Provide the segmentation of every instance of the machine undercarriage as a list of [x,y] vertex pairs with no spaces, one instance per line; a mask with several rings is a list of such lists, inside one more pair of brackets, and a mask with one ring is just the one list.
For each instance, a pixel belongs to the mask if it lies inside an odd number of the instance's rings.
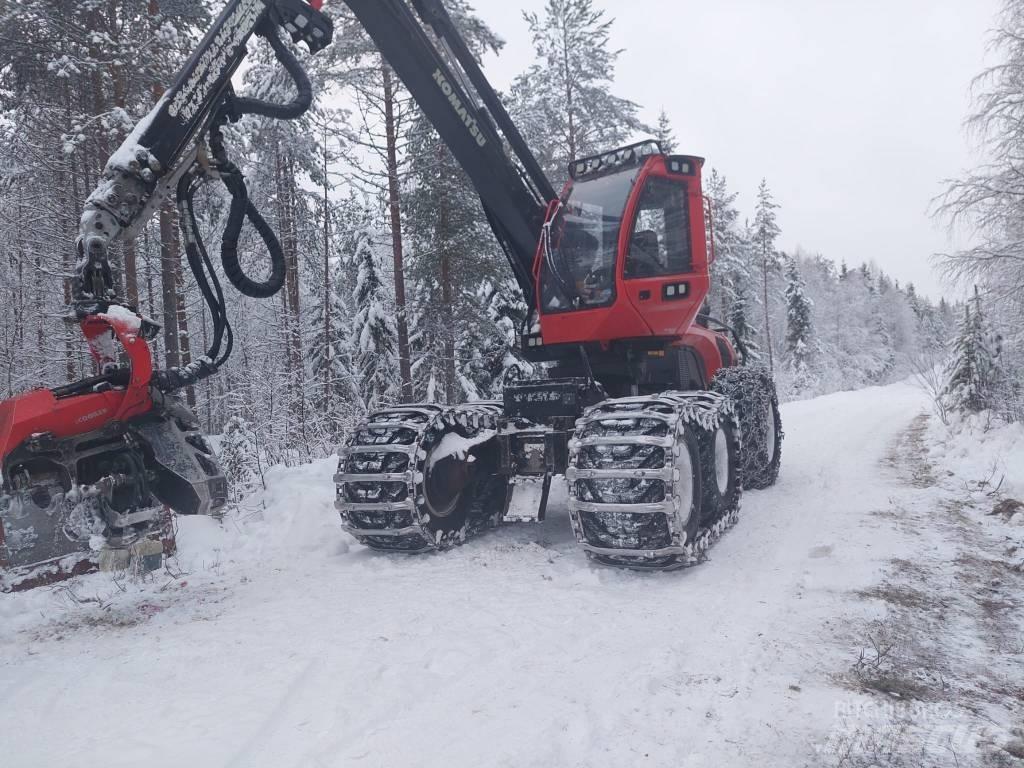
[[415,553],[447,549],[502,523],[543,521],[552,482],[567,482],[571,525],[577,540],[591,559],[603,564],[650,570],[684,567],[701,561],[710,546],[738,520],[742,489],[768,486],[777,474],[781,433],[773,385],[766,372],[756,368],[725,368],[708,389],[606,399],[601,386],[587,379],[539,380],[510,387],[501,403],[477,403],[448,407],[425,403],[377,411],[351,435],[339,461],[337,506],[346,530],[372,549]]

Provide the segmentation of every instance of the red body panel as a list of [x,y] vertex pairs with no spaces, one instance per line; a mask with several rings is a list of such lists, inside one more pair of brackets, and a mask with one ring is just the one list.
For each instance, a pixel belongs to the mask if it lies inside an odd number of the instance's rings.
[[[672,346],[682,346],[691,348],[696,351],[702,363],[706,381],[710,382],[720,368],[735,364],[735,353],[728,341],[723,335],[698,325],[694,325]],[[733,356],[733,360],[724,360],[718,345],[723,341]]]
[[139,323],[124,309],[114,313],[87,317],[82,323],[82,330],[89,342],[92,353],[100,368],[115,361],[114,337],[128,354],[131,366],[131,377],[128,387],[59,398],[50,390],[36,390],[0,403],[0,460],[6,459],[9,453],[34,434],[49,433],[58,438],[70,437],[99,429],[109,422],[129,419],[147,413],[152,406],[149,386],[152,375],[152,358],[147,342],[139,333]]
[[[705,213],[701,182],[701,160],[691,157],[693,173],[686,177],[692,268],[690,272],[677,275],[628,279],[624,277],[625,263],[642,190],[649,177],[680,178],[668,173],[665,156],[648,157],[638,176],[625,210],[619,237],[615,270],[616,298],[611,306],[566,312],[540,313],[543,344],[599,343],[605,348],[613,341],[650,336],[681,337],[690,329],[710,288],[709,267],[705,234]],[[687,283],[686,298],[665,299],[663,295],[664,285]],[[534,272],[539,287],[543,252],[542,246],[536,254]],[[547,221],[553,220],[557,207],[556,203],[549,208]],[[537,307],[544,306],[538,288]],[[720,359],[716,348],[715,359]]]

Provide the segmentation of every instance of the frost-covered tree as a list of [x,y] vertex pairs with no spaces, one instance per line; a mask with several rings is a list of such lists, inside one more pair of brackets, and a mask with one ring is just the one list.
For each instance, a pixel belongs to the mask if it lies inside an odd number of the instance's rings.
[[805,293],[805,283],[795,258],[786,258],[786,274],[787,330],[786,337],[787,349],[794,361],[806,362],[799,351],[804,349],[804,354],[809,353],[813,332],[813,323],[812,314],[813,302]]
[[353,300],[356,311],[351,330],[351,346],[354,350],[363,407],[366,411],[397,400],[400,394],[400,381],[396,381],[396,338],[395,313],[391,297],[385,286],[380,269],[380,248],[375,239],[375,233],[365,229],[356,238],[354,258],[356,273]]
[[512,112],[539,161],[557,187],[566,177],[568,163],[574,159],[614,148],[626,142],[634,133],[648,131],[638,116],[638,104],[612,94],[616,62],[622,51],[611,47],[612,20],[590,0],[547,0],[542,14],[523,12],[533,41],[537,62],[512,83]]
[[964,313],[947,372],[947,382],[944,394],[952,410],[975,413],[990,408],[993,404],[992,395],[997,375],[997,356],[991,345],[992,339],[983,310],[979,293],[977,288],[971,301],[964,306]]
[[720,317],[736,331],[748,352],[748,361],[760,358],[756,341],[758,331],[753,321],[757,295],[754,252],[750,227],[740,224],[740,214],[736,206],[737,193],[729,191],[726,177],[712,168],[706,187],[709,215],[707,219],[709,256],[714,255],[712,267],[712,288],[709,299],[714,312],[720,312]]
[[1020,97],[1024,73],[1024,3],[1020,0],[1003,0],[990,45],[993,63],[974,79],[973,87],[975,97],[973,111],[965,122],[978,144],[977,156],[986,158],[985,162],[949,181],[946,193],[937,201],[936,209],[951,225],[968,231],[973,246],[944,256],[940,262],[950,277],[963,283],[980,285],[988,298],[986,312],[1008,330],[1003,362],[1005,399],[1009,404],[1006,412],[1010,418],[1024,418],[1024,359],[1024,332],[1018,319],[1024,311],[1024,179],[1020,172],[1021,158],[1024,153],[1024,104]]
[[[487,372],[494,354],[504,355],[509,340],[494,323],[488,310],[489,296],[511,276],[508,264],[483,214],[478,195],[448,147],[423,115],[416,115],[405,136],[408,149],[408,171],[403,180],[409,246],[409,274],[414,312],[414,368],[418,397],[422,393],[445,403],[458,403],[490,392]],[[498,51],[503,43],[464,3],[446,4],[474,56]]]
[[771,335],[771,319],[769,295],[769,274],[778,269],[779,261],[776,243],[781,233],[775,211],[779,208],[768,186],[766,178],[762,180],[758,190],[753,227],[754,242],[762,273],[762,292],[764,315],[764,335],[769,364],[769,368],[773,368],[773,353]]
[[242,415],[235,415],[228,420],[222,436],[220,448],[220,464],[230,488],[231,500],[237,503],[252,493],[260,483],[259,458],[256,436],[251,424]]
[[786,287],[785,292],[787,309],[786,341],[789,366],[794,375],[794,388],[801,392],[810,389],[816,384],[816,379],[812,371],[813,357],[813,322],[812,315],[813,301],[805,294],[805,283],[801,275],[798,263],[795,258],[786,258]]
[[678,143],[672,128],[670,119],[663,107],[659,113],[655,132],[655,136],[664,152],[670,154],[676,151]]
[[345,427],[351,426],[354,416],[362,415],[361,400],[353,371],[354,363],[349,330],[354,319],[352,307],[353,297],[347,286],[350,269],[339,261],[326,264],[324,275],[324,290],[315,294],[306,318],[307,338],[307,361],[311,375],[310,405],[318,416],[315,420],[327,445],[336,443]]

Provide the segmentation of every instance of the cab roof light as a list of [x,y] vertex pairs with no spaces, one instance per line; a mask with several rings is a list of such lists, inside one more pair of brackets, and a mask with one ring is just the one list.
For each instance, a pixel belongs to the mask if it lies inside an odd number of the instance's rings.
[[569,174],[573,179],[605,172],[619,168],[639,164],[648,157],[664,154],[660,144],[654,140],[647,140],[638,143],[603,153],[580,159],[569,164]]

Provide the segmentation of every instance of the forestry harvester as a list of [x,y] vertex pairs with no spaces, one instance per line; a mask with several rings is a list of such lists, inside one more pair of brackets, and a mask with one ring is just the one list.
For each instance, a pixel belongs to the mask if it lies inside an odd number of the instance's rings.
[[[547,365],[547,377],[506,386],[503,402],[402,404],[374,412],[351,434],[340,455],[336,502],[345,530],[372,549],[411,553],[446,549],[499,522],[543,521],[553,480],[565,477],[573,532],[587,554],[603,564],[665,570],[697,562],[712,542],[737,519],[741,489],[771,486],[778,473],[782,433],[774,384],[766,370],[745,364],[741,342],[731,342],[723,325],[700,312],[710,284],[700,157],[664,153],[656,142],[647,141],[572,162],[562,194],[556,192],[439,0],[375,0],[344,0],[461,165],[474,189],[529,308],[519,345],[523,358]],[[243,176],[227,157],[222,128],[246,113],[293,120],[311,101],[310,81],[276,31],[282,27],[314,54],[330,42],[334,28],[315,0],[231,0],[169,90],[111,158],[83,213],[73,291],[76,311],[98,367],[98,375],[69,386],[32,392],[0,404],[0,563],[6,588],[30,586],[103,566],[153,568],[173,543],[168,514],[209,514],[224,505],[227,485],[195,420],[172,394],[215,373],[232,351],[224,295],[195,222],[192,196],[205,179],[221,178],[233,203],[220,248],[225,275],[243,294],[271,296],[284,284],[284,258],[277,240],[248,197]],[[212,316],[215,337],[206,355],[187,367],[154,372],[148,344],[158,328],[117,299],[107,253],[114,240],[133,236],[174,189],[189,263]],[[237,97],[230,86],[253,33],[265,38],[296,84],[296,100],[285,106]],[[272,268],[266,282],[253,281],[239,266],[237,239],[246,217],[267,243]]]

